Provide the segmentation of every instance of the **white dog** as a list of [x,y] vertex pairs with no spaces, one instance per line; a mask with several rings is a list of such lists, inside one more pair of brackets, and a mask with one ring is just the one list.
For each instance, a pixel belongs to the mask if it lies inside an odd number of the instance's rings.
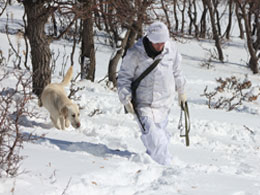
[[70,122],[74,128],[78,128],[80,127],[80,123],[79,116],[80,115],[78,106],[71,101],[67,96],[63,87],[69,84],[72,78],[73,74],[73,67],[71,66],[68,70],[62,82],[60,83],[51,83],[45,87],[42,93],[40,98],[39,105],[44,107],[49,111],[51,120],[56,128],[64,130],[65,128],[70,126]]

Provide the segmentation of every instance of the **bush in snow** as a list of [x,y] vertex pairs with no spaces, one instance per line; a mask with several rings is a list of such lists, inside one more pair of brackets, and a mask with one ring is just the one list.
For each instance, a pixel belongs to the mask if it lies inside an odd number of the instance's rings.
[[207,51],[207,59],[205,59],[201,64],[200,63],[201,67],[209,69],[214,68],[214,65],[212,63],[213,61],[218,59],[217,53],[216,49],[211,50],[213,49],[211,49],[203,48],[203,50]]
[[[26,78],[24,73],[22,73],[17,70],[13,72],[8,72],[3,69],[0,74],[0,84],[5,86],[1,86],[0,95],[0,178],[4,176],[14,176],[18,173],[19,163],[23,158],[23,157],[19,155],[19,150],[23,147],[23,143],[25,140],[29,140],[31,136],[26,135],[21,132],[20,127],[21,127],[20,123],[28,116],[30,117],[34,115],[31,109],[27,108],[26,105],[32,98],[31,89],[30,90],[31,82],[31,78]],[[5,83],[5,79],[12,77],[18,82],[14,84],[14,88],[10,87],[13,83]],[[8,87],[4,87],[8,85]]]
[[243,104],[243,102],[251,102],[257,100],[258,96],[260,96],[260,87],[252,87],[252,84],[250,80],[249,81],[246,75],[245,78],[242,82],[234,76],[229,77],[231,78],[221,79],[223,78],[216,79],[216,80],[219,85],[219,86],[215,88],[215,91],[208,92],[208,88],[207,85],[202,96],[204,96],[208,99],[207,103],[209,108],[222,109],[226,108],[229,112],[238,106]]

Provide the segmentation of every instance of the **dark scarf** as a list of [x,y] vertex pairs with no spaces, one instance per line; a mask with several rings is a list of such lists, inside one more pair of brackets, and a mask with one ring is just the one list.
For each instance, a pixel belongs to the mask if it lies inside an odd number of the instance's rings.
[[148,56],[154,59],[157,55],[158,55],[163,51],[159,51],[159,52],[154,49],[151,42],[149,40],[146,36],[143,38],[143,44],[146,52]]

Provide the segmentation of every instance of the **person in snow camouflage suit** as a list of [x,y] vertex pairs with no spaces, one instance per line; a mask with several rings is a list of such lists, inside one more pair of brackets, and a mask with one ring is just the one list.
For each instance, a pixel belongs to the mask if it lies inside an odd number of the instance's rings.
[[172,157],[168,149],[170,139],[170,135],[166,129],[168,121],[168,115],[174,99],[174,94],[175,90],[178,92],[179,104],[186,101],[186,97],[184,88],[186,82],[181,69],[181,56],[174,42],[170,40],[168,28],[164,23],[157,21],[149,25],[146,35],[137,41],[134,46],[127,51],[126,55],[123,59],[118,76],[118,83],[117,81],[119,99],[129,113],[135,113],[131,102],[132,98],[131,83],[141,75],[156,59],[160,58],[161,60],[154,70],[147,75],[140,83],[136,91],[135,102],[135,109],[138,114],[145,131],[142,130],[142,134],[141,139],[147,150],[146,152],[158,163],[164,165],[170,165]]

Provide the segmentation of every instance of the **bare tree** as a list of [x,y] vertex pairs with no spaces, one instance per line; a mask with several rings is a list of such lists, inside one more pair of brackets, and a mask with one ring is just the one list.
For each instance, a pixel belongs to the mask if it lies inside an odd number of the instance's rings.
[[220,21],[221,19],[219,12],[218,6],[220,2],[220,0],[212,0],[213,12],[216,18],[216,20],[215,20],[218,31],[219,36],[220,35],[222,34]]
[[202,38],[206,38],[206,23],[207,25],[206,18],[208,9],[207,4],[207,0],[202,0],[203,6],[203,10],[202,15],[200,21],[200,37]]
[[233,4],[234,6],[233,1],[234,0],[229,0],[229,15],[228,24],[225,32],[227,40],[228,39],[230,38],[230,34],[232,23],[233,9]]
[[[259,57],[257,54],[258,51],[260,47],[260,40],[259,42],[260,31],[259,33],[260,27],[259,16],[260,2],[258,1],[253,1],[249,0],[245,1],[236,0],[236,2],[241,11],[244,22],[244,25],[246,33],[247,41],[247,45],[249,52],[250,55],[249,66],[253,73],[258,73],[259,71],[258,65]],[[256,28],[258,33],[256,34],[258,35],[254,42],[252,35],[252,24],[251,17],[252,13],[256,19],[257,22],[255,22]]]
[[[255,37],[255,42],[254,40],[253,46],[256,52],[258,52],[256,51],[260,52],[260,4],[259,6],[260,2],[256,7],[254,11],[254,15],[255,19],[253,25],[252,36]],[[260,56],[260,53],[259,52],[258,57]]]
[[95,57],[94,36],[93,29],[93,20],[91,8],[93,7],[93,0],[81,0],[82,3],[85,10],[90,10],[83,20],[82,38],[81,53],[81,79],[85,79],[89,80],[94,81],[95,77],[95,70],[96,66]]
[[180,4],[177,4],[179,9],[181,12],[182,17],[181,28],[181,33],[183,34],[184,33],[185,21],[185,16],[186,4],[186,0],[183,0],[182,3],[182,10],[179,5]]
[[161,0],[161,3],[162,9],[165,15],[166,21],[166,22],[168,29],[171,29],[171,24],[169,16],[169,14],[168,11],[169,13],[168,7],[166,3],[167,3],[167,0],[165,4],[165,0]]
[[215,45],[217,49],[219,57],[219,60],[222,62],[224,62],[224,58],[223,53],[221,46],[221,44],[218,30],[216,26],[216,23],[214,13],[215,11],[213,6],[212,5],[212,0],[208,0],[207,3],[207,4],[209,11],[210,15],[211,23],[213,34],[213,38],[215,41]]
[[242,15],[239,8],[239,4],[237,2],[235,5],[235,11],[238,22],[240,32],[240,36],[238,36],[242,39],[244,39],[244,29],[242,23]]
[[177,0],[173,0],[173,10],[175,21],[175,31],[178,32],[179,23],[177,11]]
[[[114,86],[116,86],[116,75],[117,65],[122,56],[124,55],[127,49],[133,45],[135,40],[142,35],[142,27],[143,23],[147,20],[146,16],[147,8],[154,2],[151,0],[139,0],[133,1],[115,0],[111,2],[110,7],[113,14],[113,19],[112,17],[108,17],[108,13],[106,13],[106,18],[109,22],[107,23],[106,28],[110,30],[108,33],[113,35],[114,39],[113,40],[113,45],[117,48],[110,60],[108,70],[108,75],[109,81],[112,81]],[[124,36],[120,36],[124,30],[125,31]]]
[[198,27],[196,23],[197,19],[197,12],[196,1],[194,0],[189,0],[189,4],[188,13],[190,19],[189,30],[189,35],[193,34],[192,33],[192,29],[193,25],[195,29],[195,37],[198,37],[199,31]]
[[31,48],[31,54],[33,70],[33,92],[39,97],[43,89],[46,85],[50,83],[51,79],[51,71],[49,66],[51,58],[51,53],[49,45],[50,45],[49,39],[45,33],[45,25],[49,17],[53,10],[45,6],[45,1],[39,1],[35,3],[31,0],[27,0],[22,2],[24,6],[27,17],[26,35],[29,40]]
[[[40,96],[42,91],[46,85],[50,83],[51,79],[51,71],[50,67],[51,57],[50,44],[52,41],[60,39],[71,27],[77,19],[83,15],[84,11],[77,1],[75,4],[71,1],[65,2],[57,0],[58,1],[44,0],[40,0],[36,2],[33,0],[17,0],[24,5],[25,12],[27,20],[27,23],[25,27],[25,36],[27,36],[31,47],[31,58],[33,69],[33,92],[38,96]],[[70,15],[71,19],[69,24],[61,30],[57,36],[52,36],[45,32],[45,26],[49,18],[49,17],[53,16],[53,12],[58,12],[60,16],[65,15]]]

